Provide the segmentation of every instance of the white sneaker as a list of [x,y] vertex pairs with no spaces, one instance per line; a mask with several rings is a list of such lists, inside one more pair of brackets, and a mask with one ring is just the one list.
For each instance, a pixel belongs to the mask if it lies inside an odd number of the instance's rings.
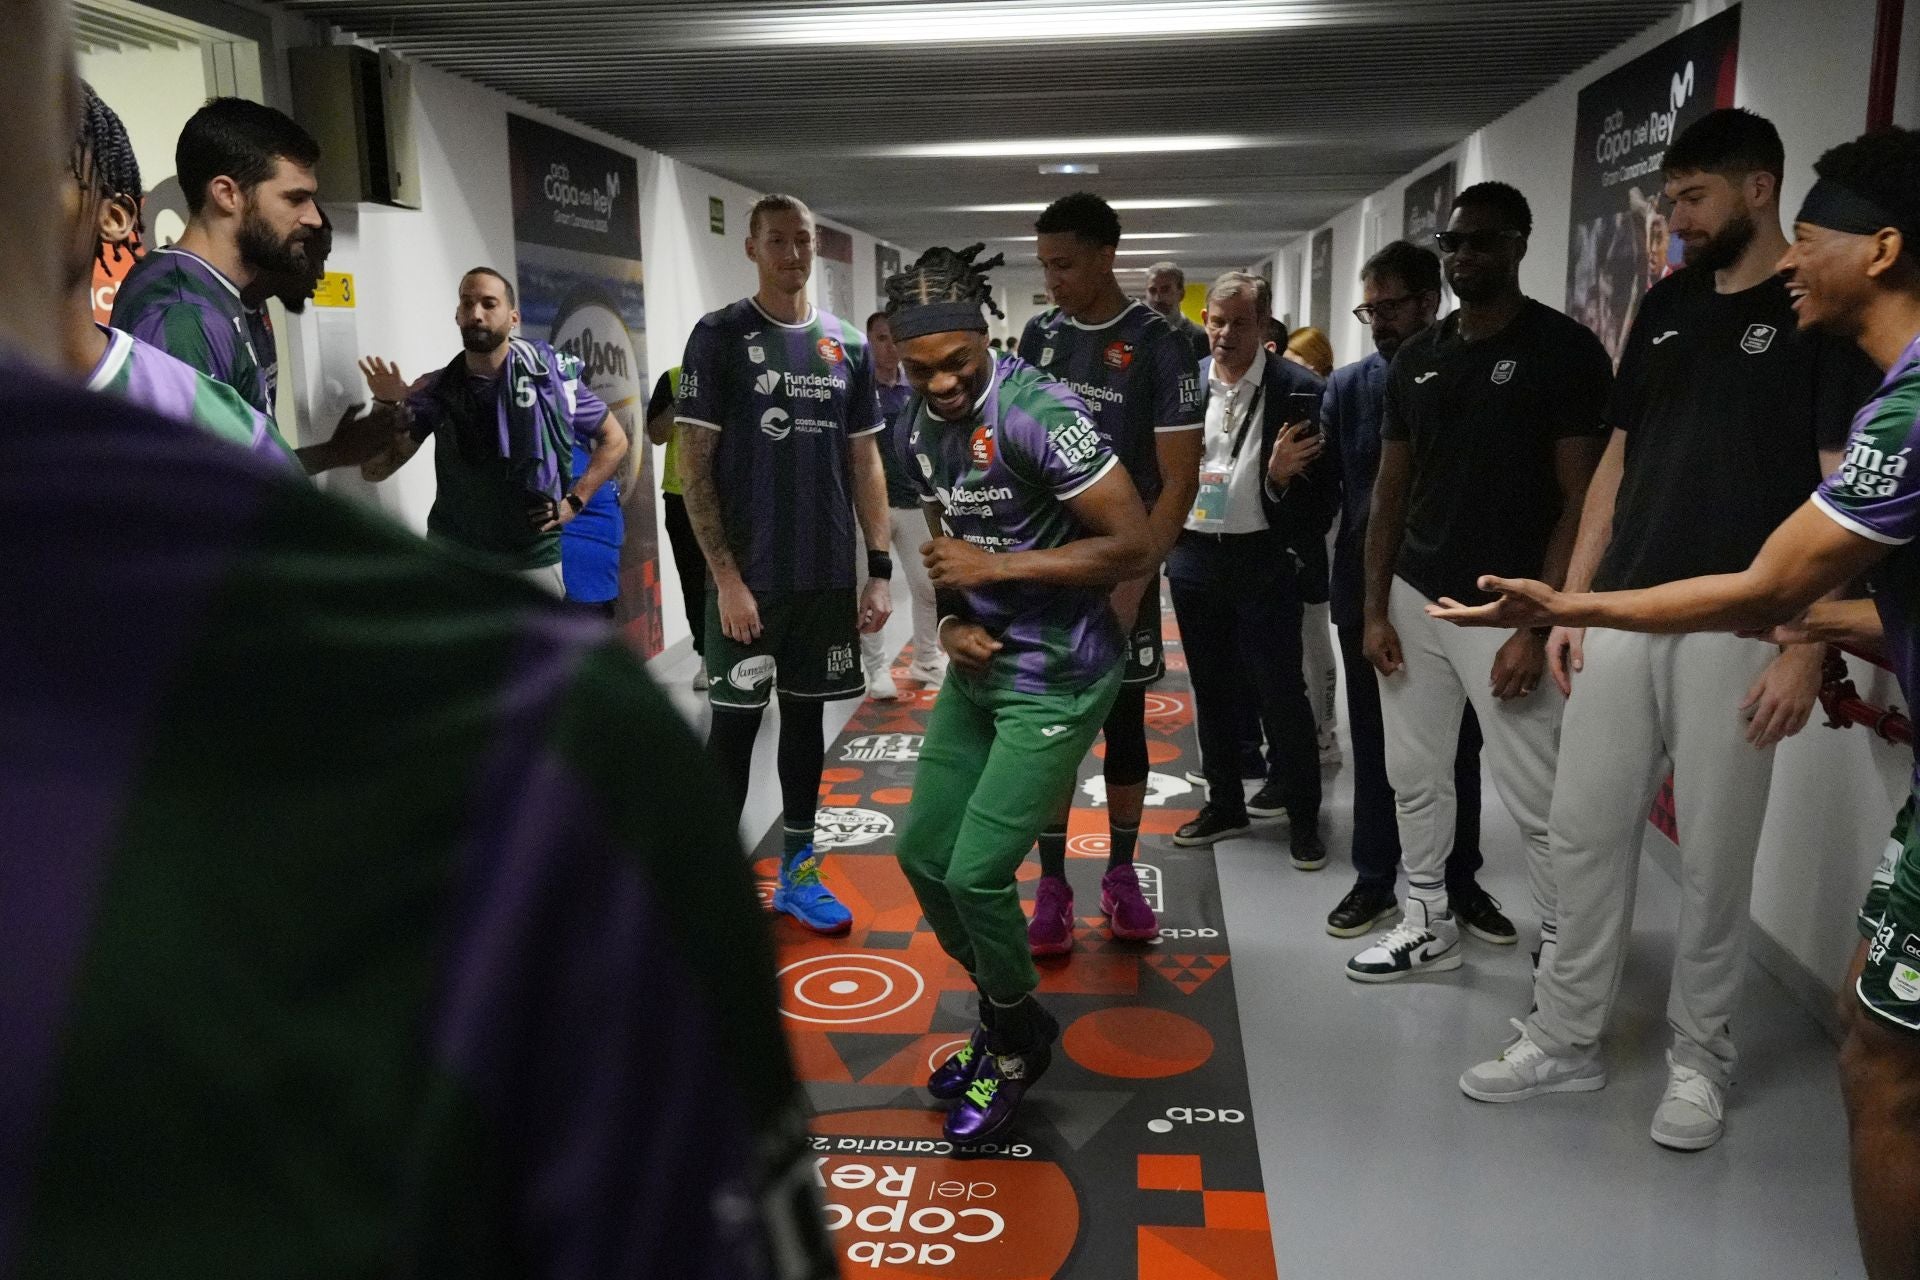
[[889,670],[882,669],[869,673],[867,679],[867,695],[875,700],[888,701],[897,700],[900,696],[900,692]]
[[934,690],[941,688],[944,682],[946,671],[944,666],[929,669],[914,665],[909,668],[907,673],[908,679],[919,682],[925,689]]
[[696,692],[708,690],[710,685],[709,677],[705,667],[701,665],[696,671],[693,677],[691,687]]
[[1669,1073],[1667,1089],[1652,1122],[1651,1137],[1658,1144],[1673,1150],[1690,1151],[1703,1150],[1715,1144],[1724,1133],[1724,1090],[1701,1072],[1676,1062],[1670,1049],[1667,1054]]
[[1339,767],[1343,762],[1343,753],[1335,730],[1330,727],[1321,731],[1318,738],[1318,752],[1319,764],[1323,767]]
[[1458,1086],[1469,1098],[1490,1103],[1516,1102],[1545,1093],[1594,1091],[1605,1087],[1607,1075],[1596,1050],[1572,1057],[1552,1055],[1530,1039],[1521,1020],[1510,1019],[1520,1037],[1496,1059],[1471,1068],[1461,1075]]
[[1407,899],[1403,921],[1347,962],[1346,971],[1348,978],[1361,982],[1380,983],[1398,980],[1417,972],[1429,971],[1438,972],[1459,968],[1463,962],[1458,926],[1449,913],[1428,920],[1425,905],[1416,899]]
[[1189,769],[1184,772],[1183,776],[1186,781],[1196,786],[1203,787],[1207,786],[1207,781],[1203,773],[1196,769]]

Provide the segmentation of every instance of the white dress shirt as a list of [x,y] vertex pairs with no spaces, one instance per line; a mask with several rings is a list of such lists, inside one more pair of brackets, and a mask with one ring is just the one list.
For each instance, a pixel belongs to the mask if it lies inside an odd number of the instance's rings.
[[[1208,405],[1206,410],[1202,472],[1226,471],[1229,475],[1224,513],[1221,523],[1201,523],[1190,516],[1185,527],[1198,532],[1237,534],[1257,532],[1270,527],[1261,501],[1266,472],[1260,420],[1246,422],[1249,412],[1264,413],[1264,406],[1257,403],[1268,353],[1261,347],[1245,373],[1231,385],[1222,381],[1218,360],[1210,364]],[[1235,438],[1244,424],[1248,427],[1237,456],[1233,455]]]

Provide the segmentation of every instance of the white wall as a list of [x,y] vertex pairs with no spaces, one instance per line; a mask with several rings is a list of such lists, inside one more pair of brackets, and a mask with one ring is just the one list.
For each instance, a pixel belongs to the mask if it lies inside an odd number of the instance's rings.
[[[1816,723],[1780,749],[1754,887],[1753,916],[1772,938],[1829,988],[1837,988],[1856,943],[1852,920],[1914,762],[1911,751],[1876,741],[1864,729],[1829,730]],[[1788,161],[1782,204],[1789,218],[1812,182],[1811,164],[1820,152],[1863,131],[1875,9],[1874,0],[1743,0],[1736,101],[1772,119],[1782,134]],[[1695,3],[1473,135],[1440,158],[1457,160],[1459,188],[1488,178],[1511,182],[1527,195],[1536,220],[1531,252],[1521,271],[1526,293],[1556,307],[1564,305],[1573,136],[1579,90],[1593,80],[1728,6],[1721,0]],[[1399,233],[1403,188],[1434,165],[1429,162],[1328,222],[1335,230],[1332,340],[1341,363],[1361,357],[1370,349],[1367,334],[1348,312],[1359,300],[1358,265],[1370,251]],[[1898,111],[1902,124],[1920,124],[1920,22],[1908,15]],[[1890,677],[1854,665],[1856,681],[1865,696],[1883,704],[1902,701]],[[1304,250],[1310,234],[1279,248],[1276,293],[1285,300],[1290,257]],[[1683,841],[1687,820],[1683,781],[1677,799]]]

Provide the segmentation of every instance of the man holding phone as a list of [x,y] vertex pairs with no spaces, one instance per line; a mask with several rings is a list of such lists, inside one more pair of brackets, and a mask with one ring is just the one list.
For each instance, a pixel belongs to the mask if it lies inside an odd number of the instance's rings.
[[[1267,353],[1257,276],[1233,271],[1214,281],[1204,310],[1212,357],[1204,364],[1205,422],[1198,491],[1168,563],[1172,595],[1192,682],[1208,800],[1198,816],[1175,833],[1175,844],[1206,846],[1250,830],[1250,817],[1290,816],[1290,855],[1297,869],[1318,870],[1328,858],[1318,828],[1321,794],[1315,723],[1302,674],[1300,598],[1292,546],[1325,536],[1333,507],[1332,468],[1318,463],[1325,442],[1314,425],[1323,385],[1310,370]],[[1267,780],[1250,802],[1245,799],[1238,764],[1244,683],[1251,681],[1269,746]]]

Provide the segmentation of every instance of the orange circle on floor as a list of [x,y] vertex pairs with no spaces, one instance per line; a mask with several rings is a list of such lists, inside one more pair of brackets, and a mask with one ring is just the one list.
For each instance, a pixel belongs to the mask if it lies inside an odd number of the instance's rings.
[[871,793],[871,800],[879,804],[894,806],[906,805],[911,801],[912,792],[910,788],[880,788]]
[[1089,1070],[1112,1077],[1138,1079],[1164,1078],[1192,1071],[1207,1062],[1215,1047],[1211,1036],[1203,1026],[1181,1015],[1154,1008],[1120,1007],[1089,1013],[1070,1024],[1062,1040],[1064,1049],[1075,1062]]
[[823,782],[836,783],[843,783],[857,781],[863,777],[863,770],[851,768],[830,768],[822,771],[821,776]]

